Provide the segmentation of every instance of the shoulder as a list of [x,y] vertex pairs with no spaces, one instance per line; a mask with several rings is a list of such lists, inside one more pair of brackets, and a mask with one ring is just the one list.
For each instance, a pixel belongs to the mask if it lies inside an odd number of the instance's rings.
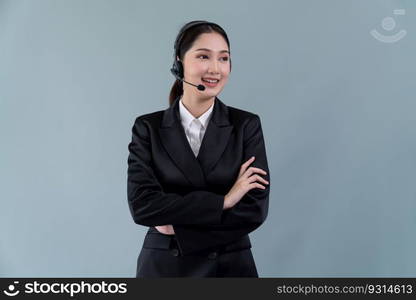
[[245,110],[230,106],[226,106],[228,107],[229,116],[232,121],[235,125],[239,126],[239,125],[244,127],[248,125],[246,124],[253,123],[260,123],[260,118],[258,114]]
[[156,128],[158,128],[162,118],[163,114],[163,110],[159,110],[161,111],[157,111],[140,115],[136,116],[132,129],[133,136],[137,136],[139,137],[143,140],[147,140],[151,137],[151,132]]
[[159,124],[163,116],[164,110],[160,110],[158,111],[157,111],[140,115],[136,117],[135,121],[135,125],[140,124],[156,125]]
[[228,106],[228,110],[230,119],[237,131],[243,132],[244,139],[245,143],[251,140],[263,136],[262,129],[261,121],[259,115],[255,113],[230,106]]

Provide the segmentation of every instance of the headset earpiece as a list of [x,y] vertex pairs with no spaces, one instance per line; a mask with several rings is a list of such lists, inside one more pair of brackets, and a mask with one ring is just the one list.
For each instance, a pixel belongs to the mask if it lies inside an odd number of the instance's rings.
[[184,77],[184,70],[182,62],[179,60],[175,60],[174,65],[175,65],[175,69],[179,77],[183,79]]

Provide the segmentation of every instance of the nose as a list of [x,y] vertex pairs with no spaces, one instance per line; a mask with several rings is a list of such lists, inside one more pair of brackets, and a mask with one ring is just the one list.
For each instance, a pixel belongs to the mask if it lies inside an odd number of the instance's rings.
[[214,61],[210,64],[209,72],[212,73],[218,73],[219,71],[218,62],[216,60],[212,60]]

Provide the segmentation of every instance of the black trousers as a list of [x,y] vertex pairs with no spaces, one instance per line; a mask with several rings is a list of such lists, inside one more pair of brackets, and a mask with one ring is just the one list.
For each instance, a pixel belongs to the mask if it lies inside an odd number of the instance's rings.
[[225,246],[200,252],[190,255],[183,256],[180,252],[175,236],[148,232],[144,240],[137,262],[136,278],[143,278],[170,277],[258,277],[256,266],[251,250],[251,244],[248,235],[233,243]]

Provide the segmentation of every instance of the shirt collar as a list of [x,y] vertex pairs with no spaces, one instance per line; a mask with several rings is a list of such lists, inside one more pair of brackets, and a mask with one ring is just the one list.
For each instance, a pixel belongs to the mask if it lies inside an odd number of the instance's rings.
[[[181,119],[181,122],[184,127],[184,128],[188,128],[190,124],[195,118],[182,103],[182,97],[179,101],[179,111]],[[202,124],[205,130],[212,115],[212,114],[214,103],[213,103],[208,110],[204,113],[198,118],[197,118]]]

